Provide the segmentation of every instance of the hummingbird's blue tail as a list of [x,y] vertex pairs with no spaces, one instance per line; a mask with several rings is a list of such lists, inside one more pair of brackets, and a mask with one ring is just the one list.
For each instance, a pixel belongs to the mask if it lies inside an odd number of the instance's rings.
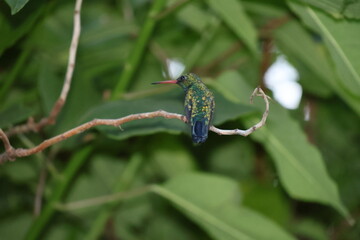
[[206,123],[205,120],[199,120],[197,121],[196,121],[192,124],[191,129],[192,141],[195,143],[201,143],[205,142],[208,136],[208,131],[209,127]]

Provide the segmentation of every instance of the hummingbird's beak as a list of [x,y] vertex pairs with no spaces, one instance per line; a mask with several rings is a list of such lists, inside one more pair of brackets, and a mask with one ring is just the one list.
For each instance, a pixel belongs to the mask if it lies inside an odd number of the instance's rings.
[[177,80],[165,80],[167,81],[162,81],[154,82],[151,84],[176,84],[177,82]]

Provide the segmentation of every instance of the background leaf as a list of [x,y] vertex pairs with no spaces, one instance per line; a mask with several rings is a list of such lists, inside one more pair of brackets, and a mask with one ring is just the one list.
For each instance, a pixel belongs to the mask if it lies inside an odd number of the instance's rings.
[[360,98],[360,54],[353,50],[359,48],[359,43],[356,39],[360,38],[360,35],[356,21],[350,21],[345,19],[341,20],[336,20],[317,10],[291,1],[290,5],[294,10],[308,26],[321,34],[330,53],[335,64],[338,75],[342,81],[339,83],[339,87],[346,88],[344,89],[358,99]]
[[[349,213],[341,201],[337,187],[326,171],[322,158],[319,152],[316,148],[309,144],[306,138],[302,133],[298,124],[293,121],[288,115],[285,110],[276,104],[272,104],[271,111],[266,125],[262,130],[250,135],[263,144],[275,162],[280,174],[280,180],[289,194],[294,197],[305,200],[316,201],[333,206],[344,216],[349,217]],[[245,94],[246,92],[250,92],[250,89],[235,72],[229,72],[224,74],[217,80],[217,84],[221,85],[228,94],[242,102],[241,98],[237,97]],[[259,117],[251,116],[243,118],[246,126],[250,127],[260,120]]]
[[5,0],[10,7],[11,9],[11,14],[15,14],[21,10],[28,2],[30,0]]
[[[159,1],[165,8],[161,11],[150,12],[155,1],[143,0],[84,1],[81,10],[81,33],[74,74],[68,98],[54,125],[45,126],[38,132],[27,132],[11,136],[10,141],[15,148],[29,148],[94,118],[117,118],[131,114],[161,109],[183,114],[184,92],[176,86],[151,86],[152,82],[179,76],[183,72],[195,72],[216,95],[215,126],[224,129],[245,129],[259,119],[264,109],[262,98],[255,98],[255,105],[250,105],[249,98],[254,88],[260,85],[269,95],[280,96],[276,88],[287,89],[284,94],[295,96],[285,82],[270,83],[269,77],[282,77],[271,72],[281,63],[291,68],[296,79],[292,82],[301,93],[299,105],[290,110],[280,107],[287,102],[271,102],[268,123],[251,137],[223,136],[211,132],[205,144],[194,145],[190,139],[188,126],[181,121],[158,118],[128,122],[119,128],[102,126],[82,133],[53,146],[38,154],[0,165],[0,238],[22,239],[24,233],[13,229],[30,229],[28,239],[120,239],[124,240],[153,239],[238,239],[244,236],[254,239],[329,239],[354,240],[360,236],[359,219],[360,205],[359,150],[360,128],[359,62],[359,1],[345,0],[289,0]],[[30,1],[20,10],[25,1],[11,1],[20,11],[13,15],[7,1],[0,1],[0,127],[6,132],[32,118],[36,121],[48,116],[61,90],[67,65],[73,28],[74,1]],[[127,78],[126,90],[115,100],[110,100],[121,74]],[[134,63],[131,74],[125,69],[136,52],[143,56]],[[352,228],[343,217],[349,220],[351,215],[356,222]],[[134,44],[140,39],[145,40],[146,48]],[[78,201],[76,209],[63,207]],[[153,34],[142,37],[149,29],[150,22]],[[156,194],[147,194],[154,185]],[[95,204],[85,207],[82,200]],[[98,197],[106,202],[99,205]],[[0,155],[5,151],[0,144]]]
[[299,0],[305,4],[309,4],[313,6],[321,9],[326,12],[330,14],[335,18],[340,18],[344,17],[351,18],[355,18],[359,19],[359,15],[357,14],[359,10],[360,5],[359,1],[336,0],[318,0],[320,1],[314,0]]
[[1,112],[0,113],[0,127],[8,127],[13,124],[26,120],[29,117],[34,113],[34,110],[27,107],[21,104],[19,104],[10,107]]
[[[171,180],[162,187],[157,185],[153,190],[156,193],[169,200],[175,204],[194,221],[201,225],[215,239],[294,239],[289,235],[282,231],[274,224],[263,217],[258,215],[250,210],[237,206],[239,199],[239,194],[237,185],[230,180],[215,176],[194,173],[179,176]],[[257,231],[260,227],[263,231]]]
[[210,6],[223,20],[234,32],[240,39],[242,39],[249,48],[253,53],[257,53],[256,38],[256,32],[251,22],[248,18],[240,2],[235,0],[225,0],[221,2],[214,0],[208,0]]

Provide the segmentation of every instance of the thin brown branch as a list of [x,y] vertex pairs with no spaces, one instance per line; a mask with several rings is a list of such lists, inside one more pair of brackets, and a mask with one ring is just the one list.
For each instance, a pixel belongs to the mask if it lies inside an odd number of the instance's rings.
[[[10,143],[9,139],[8,138],[5,133],[4,133],[2,129],[0,129],[0,137],[4,145],[5,151],[6,152],[2,154],[8,155],[8,159],[6,160],[16,160],[12,157],[11,156],[11,152],[14,150]],[[1,159],[0,162],[1,164]]]
[[260,29],[260,33],[259,33],[262,38],[267,38],[272,32],[286,23],[291,20],[291,16],[287,15],[284,15],[284,16],[277,18],[272,19],[268,22]]
[[262,58],[260,66],[260,76],[259,83],[258,85],[262,88],[264,88],[265,87],[264,78],[266,72],[271,65],[272,61],[272,55],[273,43],[272,38],[268,37],[270,38],[265,38],[262,43]]
[[62,90],[60,95],[58,99],[55,103],[48,117],[43,117],[37,124],[31,117],[26,124],[20,125],[13,128],[6,132],[7,136],[9,137],[15,134],[23,133],[31,131],[37,132],[44,127],[48,125],[54,124],[58,115],[62,109],[66,101],[68,93],[70,89],[72,79],[75,65],[75,61],[81,29],[81,18],[80,14],[82,5],[82,0],[76,0],[74,12],[74,22],[73,33],[71,43],[69,50],[69,58],[64,82]]
[[35,197],[34,204],[34,216],[39,216],[41,212],[42,204],[42,200],[46,182],[47,172],[46,164],[45,162],[43,166],[42,166],[39,178],[38,184],[37,184]]
[[129,115],[125,117],[117,119],[95,119],[89,122],[87,122],[66,132],[51,138],[44,141],[38,145],[32,148],[26,149],[19,148],[15,149],[11,147],[10,143],[6,135],[0,130],[0,135],[3,142],[5,146],[6,152],[0,155],[0,164],[8,160],[19,157],[24,157],[29,156],[44,150],[50,146],[62,141],[75,135],[79,134],[84,131],[93,127],[101,125],[116,126],[118,127],[127,122],[140,119],[145,119],[158,117],[162,117],[170,119],[178,119],[186,122],[186,117],[180,114],[170,113],[160,110],[159,111],[143,113]]
[[269,101],[270,97],[265,94],[262,89],[258,87],[258,88],[255,89],[250,98],[250,102],[252,103],[254,95],[255,96],[259,96],[263,98],[265,102],[266,108],[263,114],[262,119],[258,123],[246,130],[235,129],[233,130],[225,130],[219,129],[213,126],[210,127],[210,130],[220,135],[236,135],[247,136],[254,132],[255,131],[265,125],[269,112]]
[[[129,115],[121,118],[115,119],[95,119],[91,121],[85,123],[70,130],[66,132],[46,140],[41,143],[33,148],[25,149],[20,148],[14,149],[11,145],[8,138],[0,128],[0,136],[4,144],[6,151],[0,155],[0,163],[20,157],[26,157],[44,150],[50,146],[69,138],[93,127],[101,125],[105,125],[118,127],[125,123],[136,120],[142,119],[146,119],[158,117],[163,117],[169,119],[178,119],[184,122],[188,122],[187,121],[186,117],[180,114],[172,113],[167,112],[162,110],[158,110],[158,111],[143,113]],[[252,127],[246,130],[241,130],[237,129],[231,130],[225,130],[219,129],[213,126],[210,127],[210,130],[220,135],[238,135],[247,136],[265,124],[269,111],[269,97],[263,92],[261,88],[256,88],[252,94],[250,99],[251,103],[254,96],[261,96],[264,100],[266,105],[266,109],[260,122],[256,124]]]
[[131,21],[134,19],[134,13],[133,9],[129,0],[124,0],[126,1],[121,1],[122,4],[123,14],[125,20],[130,22]]

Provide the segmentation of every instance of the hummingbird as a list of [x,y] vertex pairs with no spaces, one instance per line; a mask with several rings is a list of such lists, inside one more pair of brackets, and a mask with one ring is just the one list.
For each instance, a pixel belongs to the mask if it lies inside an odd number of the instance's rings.
[[205,142],[208,136],[208,132],[213,116],[215,106],[214,95],[206,86],[196,74],[192,73],[188,73],[181,76],[175,80],[170,80],[155,82],[151,84],[176,84],[183,88],[185,95],[185,100],[184,104],[187,121],[190,126],[191,130],[192,141],[195,143],[201,143]]

